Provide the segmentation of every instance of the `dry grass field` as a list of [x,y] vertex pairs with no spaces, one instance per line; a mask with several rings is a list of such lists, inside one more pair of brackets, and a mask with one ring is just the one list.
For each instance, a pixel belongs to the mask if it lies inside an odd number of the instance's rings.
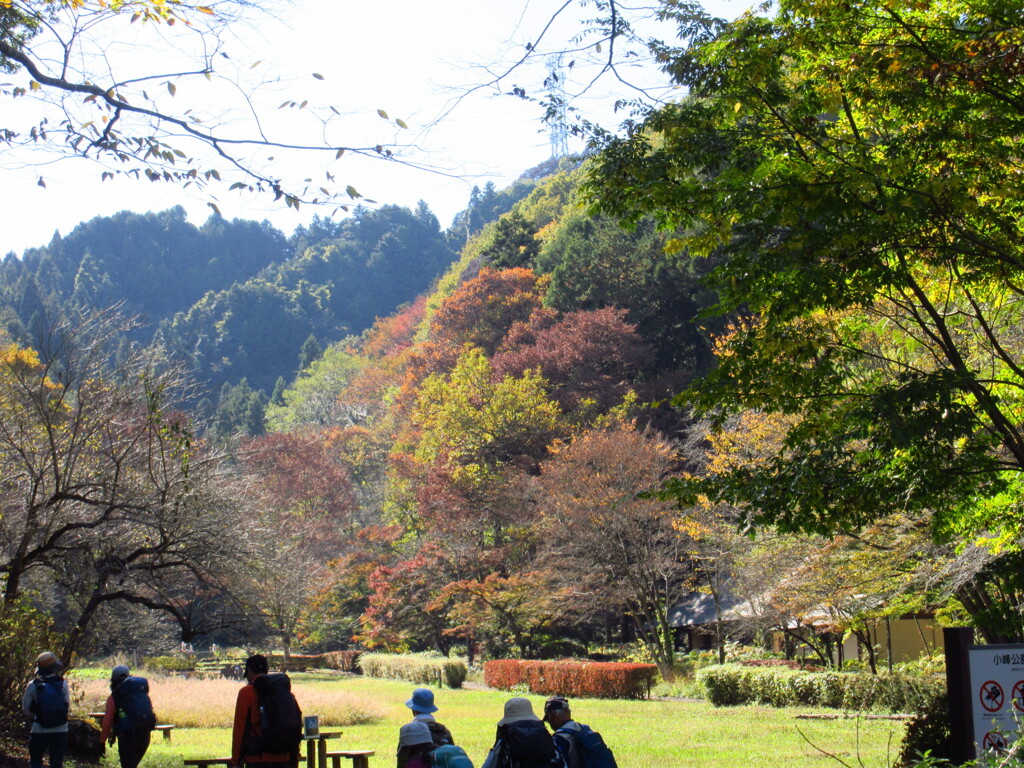
[[[894,763],[905,725],[899,722],[872,720],[799,720],[796,715],[810,711],[747,706],[716,709],[705,702],[661,700],[647,701],[583,700],[574,701],[574,715],[603,733],[622,768],[748,768],[761,765],[776,768],[827,768],[844,764],[861,768],[890,768]],[[320,715],[322,724],[344,731],[340,740],[330,742],[331,748],[374,749],[371,768],[392,768],[398,729],[410,716],[404,704],[415,685],[343,674],[294,674],[293,689],[304,713]],[[225,756],[230,750],[230,722],[239,682],[151,677],[151,689],[160,721],[177,725],[170,742],[156,737],[140,768],[182,768],[183,758]],[[513,694],[473,686],[463,690],[437,690],[438,719],[447,724],[476,765],[480,766],[494,737],[496,720],[501,716],[503,702]],[[106,697],[106,681],[75,680],[83,710],[93,711]],[[116,750],[110,750],[100,768],[117,768]],[[544,697],[530,696],[538,712]]]
[[[241,682],[221,679],[188,679],[181,677],[155,677],[149,677],[151,699],[159,722],[172,723],[181,728],[226,728],[231,726],[236,698]],[[382,709],[374,701],[349,692],[322,687],[303,687],[300,697],[304,711],[319,713],[323,726],[338,727],[377,721],[383,717]],[[72,685],[81,708],[86,711],[101,711],[109,693],[108,680],[73,680]]]

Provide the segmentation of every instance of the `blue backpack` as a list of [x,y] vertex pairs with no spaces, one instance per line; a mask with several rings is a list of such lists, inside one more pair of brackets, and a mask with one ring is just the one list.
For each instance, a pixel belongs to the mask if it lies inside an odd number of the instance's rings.
[[435,749],[431,754],[431,763],[434,768],[474,768],[473,764],[463,748],[452,744],[446,744]]
[[131,676],[126,678],[112,691],[115,705],[115,713],[114,730],[115,734],[123,734],[139,731],[152,731],[157,723],[150,698],[148,694],[149,689],[148,682],[145,678]]
[[56,675],[46,677],[37,677],[34,682],[36,694],[32,709],[36,721],[43,727],[49,728],[66,724],[68,720],[68,703],[64,693],[65,687],[64,680]]
[[576,741],[577,750],[584,768],[618,768],[612,752],[598,732],[592,730],[589,726],[577,723],[579,730],[569,729],[560,729],[555,733],[567,735]]

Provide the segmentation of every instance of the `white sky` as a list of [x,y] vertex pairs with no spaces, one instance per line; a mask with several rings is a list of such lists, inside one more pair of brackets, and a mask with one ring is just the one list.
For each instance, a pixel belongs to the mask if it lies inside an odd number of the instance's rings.
[[[325,172],[378,202],[412,206],[424,198],[445,227],[466,204],[472,187],[492,181],[500,188],[551,155],[549,137],[538,106],[483,89],[459,103],[435,125],[461,88],[485,83],[489,76],[477,66],[488,64],[498,71],[523,54],[525,43],[534,41],[561,2],[466,0],[355,2],[348,0],[294,0],[239,31],[244,39],[226,42],[218,61],[224,68],[237,66],[241,78],[262,80],[260,92],[269,116],[266,127],[282,139],[317,141],[316,127],[303,111],[275,108],[285,100],[335,106],[343,115],[330,137],[331,144],[363,145],[396,141],[415,143],[403,154],[413,163],[437,168],[439,174],[347,155],[336,162],[332,154],[306,156],[307,174],[320,186]],[[0,149],[0,255],[47,243],[56,229],[67,235],[79,222],[124,210],[158,210],[181,204],[196,225],[208,218],[210,193],[133,180],[100,181],[101,168],[93,162]],[[173,53],[160,53],[159,30],[153,25],[127,25],[127,18],[111,31],[103,54],[121,69],[174,71]],[[267,197],[219,190],[214,193],[223,216],[269,220],[287,234],[317,212],[327,215],[332,209],[304,207],[298,213]],[[175,98],[165,95],[159,106],[171,110],[193,103],[213,111],[233,95],[200,77],[178,81]],[[634,95],[625,87],[608,80],[575,105],[607,126],[619,121],[610,108],[615,99]],[[503,91],[518,84],[541,96],[544,68],[516,72],[503,82]],[[731,18],[749,6],[748,0],[716,0],[708,6],[716,14]],[[31,99],[0,99],[5,121],[33,107]],[[578,30],[568,21],[550,31],[552,48]],[[581,61],[569,74],[568,89],[579,88],[586,78]],[[405,121],[410,129],[401,130],[377,116],[377,108]],[[0,83],[27,85],[26,74],[0,75]],[[646,83],[665,81],[650,69]],[[224,110],[219,117],[232,121],[232,112]],[[149,90],[164,92],[163,80]]]

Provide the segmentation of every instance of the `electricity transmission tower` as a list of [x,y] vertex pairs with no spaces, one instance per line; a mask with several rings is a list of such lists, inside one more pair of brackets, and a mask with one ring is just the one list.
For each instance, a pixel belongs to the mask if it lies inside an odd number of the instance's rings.
[[547,61],[549,73],[546,82],[548,90],[548,100],[550,105],[547,120],[549,127],[552,158],[560,158],[569,154],[568,145],[568,132],[566,114],[565,70],[563,66],[563,55],[548,57]]

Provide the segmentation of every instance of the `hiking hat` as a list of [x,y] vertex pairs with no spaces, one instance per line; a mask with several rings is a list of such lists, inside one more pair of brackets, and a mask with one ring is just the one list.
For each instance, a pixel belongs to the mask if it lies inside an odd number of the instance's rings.
[[124,665],[118,665],[113,668],[111,675],[111,682],[118,682],[130,676],[130,670],[128,666]]
[[406,746],[414,746],[433,742],[429,727],[425,722],[419,721],[413,721],[402,726],[400,730],[399,741],[399,747]]
[[432,713],[438,711],[438,707],[434,705],[434,694],[430,689],[424,688],[418,688],[413,691],[412,697],[404,704],[414,712],[419,713]]
[[547,699],[544,705],[545,720],[547,720],[549,714],[569,710],[570,706],[568,700],[564,697],[558,696],[554,696]]
[[61,665],[59,660],[53,652],[42,652],[37,658],[37,672],[44,674],[54,674],[60,671]]
[[504,717],[497,722],[498,727],[515,721],[528,720],[540,721],[542,719],[537,717],[533,711],[531,702],[527,699],[522,697],[514,697],[505,702],[504,707]]

